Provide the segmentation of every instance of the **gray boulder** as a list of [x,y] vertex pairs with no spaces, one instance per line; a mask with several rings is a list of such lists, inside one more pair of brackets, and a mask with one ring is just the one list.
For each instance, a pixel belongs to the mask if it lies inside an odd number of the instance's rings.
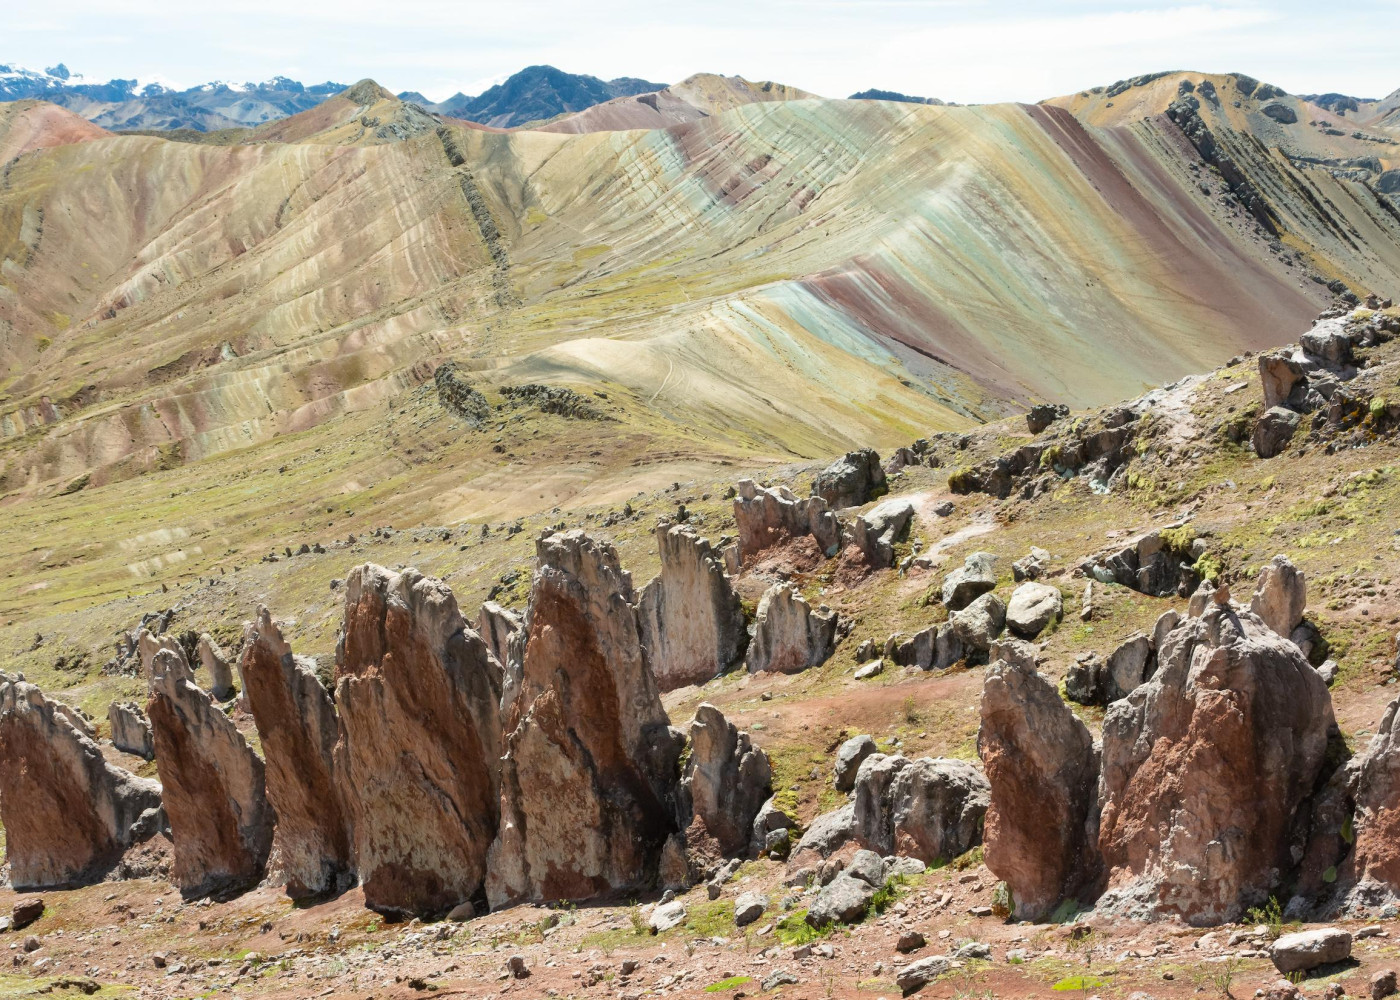
[[829,466],[815,477],[812,486],[812,495],[821,497],[833,510],[861,505],[873,498],[886,485],[886,476],[878,455],[873,449],[865,448],[849,453]]
[[1283,124],[1294,124],[1298,121],[1296,112],[1292,108],[1280,103],[1271,103],[1261,109],[1264,115]]
[[865,882],[874,887],[878,888],[883,885],[886,877],[886,865],[881,855],[867,849],[863,849],[856,852],[848,863],[845,869],[846,873]]
[[1012,563],[1014,581],[1018,583],[1029,580],[1037,580],[1043,575],[1051,558],[1051,554],[1046,550],[1033,546],[1028,555]]
[[1335,964],[1350,958],[1353,939],[1351,933],[1341,928],[1325,927],[1284,935],[1275,940],[1270,950],[1270,958],[1281,973],[1305,972],[1323,965]]
[[1059,620],[1063,611],[1063,598],[1058,588],[1034,582],[1026,582],[1018,586],[1013,593],[1006,612],[1006,625],[1012,632],[1027,639],[1033,639],[1052,623]]
[[1027,428],[1031,434],[1039,434],[1054,422],[1069,415],[1069,408],[1063,404],[1040,403],[1032,406],[1026,415]]
[[856,922],[863,917],[875,892],[875,887],[863,880],[843,871],[821,889],[808,908],[806,921],[814,927],[824,927],[834,922],[847,923]]
[[756,892],[747,892],[739,896],[736,901],[734,917],[736,925],[741,927],[752,923],[761,917],[768,904],[768,898],[763,894]]
[[1272,458],[1286,449],[1298,427],[1301,419],[1298,413],[1282,407],[1271,407],[1260,417],[1254,428],[1252,439],[1256,453],[1262,459]]
[[877,752],[877,747],[871,735],[859,735],[844,742],[838,750],[835,763],[833,780],[834,786],[838,791],[848,792],[852,790],[856,779],[857,771],[866,758]]
[[851,525],[849,541],[860,549],[870,567],[878,569],[891,567],[894,563],[894,543],[902,539],[907,533],[914,514],[914,505],[906,499],[892,498],[882,502],[871,510],[855,518]]
[[978,552],[967,556],[962,567],[951,572],[944,579],[941,592],[944,605],[951,611],[963,610],[978,597],[994,589],[996,585],[996,577],[994,569],[995,556],[985,552]]
[[797,829],[798,824],[795,819],[786,813],[777,806],[774,799],[770,798],[760,808],[753,821],[751,844],[751,853],[757,854],[766,853],[773,834],[779,831],[790,832]]
[[964,648],[985,653],[1004,630],[1007,611],[1005,603],[995,593],[984,593],[961,610],[951,613],[949,620],[953,633]]
[[981,843],[984,818],[990,801],[990,786],[979,768],[971,762],[953,759],[924,757],[913,760],[897,774],[890,788],[892,827],[892,852],[930,864],[958,857]]
[[1306,577],[1285,555],[1275,555],[1269,564],[1261,568],[1251,602],[1251,610],[1263,620],[1268,627],[1281,636],[1288,637],[1301,624],[1306,605]]
[[951,960],[942,956],[931,956],[916,961],[896,970],[896,983],[905,996],[915,993],[929,983],[948,973],[952,968]]
[[854,803],[848,803],[839,809],[819,815],[808,827],[794,850],[794,855],[800,855],[805,851],[813,851],[825,858],[851,840],[855,833]]

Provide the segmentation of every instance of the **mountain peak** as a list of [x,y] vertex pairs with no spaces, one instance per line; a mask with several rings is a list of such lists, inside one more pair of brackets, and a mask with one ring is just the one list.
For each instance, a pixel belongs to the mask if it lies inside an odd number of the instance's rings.
[[398,100],[395,96],[372,79],[365,78],[341,92],[340,96],[344,97],[356,104],[368,106],[383,100]]

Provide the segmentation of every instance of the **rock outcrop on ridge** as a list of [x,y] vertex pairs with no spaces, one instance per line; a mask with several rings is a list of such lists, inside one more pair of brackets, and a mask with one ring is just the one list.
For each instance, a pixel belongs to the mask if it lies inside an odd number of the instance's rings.
[[622,571],[614,548],[575,530],[543,535],[536,542],[537,563],[527,615],[520,690],[505,721],[506,736],[502,755],[500,832],[491,849],[487,893],[493,906],[516,900],[579,900],[633,891],[655,880],[664,845],[680,831],[679,764],[685,737],[671,728],[644,653],[630,574]]
[[371,563],[354,568],[346,579],[345,617],[337,650],[335,700],[339,713],[339,735],[333,765],[349,811],[356,862],[368,907],[392,915],[441,915],[468,901],[483,902],[487,852],[498,828],[501,668],[478,635],[467,624],[449,587],[412,569],[397,573]]
[[152,726],[157,767],[174,848],[171,879],[188,899],[247,889],[262,879],[271,846],[275,816],[266,799],[264,765],[232,723],[196,683],[184,657],[163,648],[152,657],[148,714]]
[[310,668],[298,661],[266,607],[260,608],[256,622],[246,625],[240,671],[245,686],[243,694],[257,727],[265,758],[267,797],[276,812],[275,842],[279,871],[292,898],[316,896],[350,887],[355,876],[350,833],[333,760],[338,731],[336,712],[330,695]]
[[36,685],[0,674],[0,820],[3,824],[11,885],[17,890],[77,885],[97,881],[118,865],[125,850],[158,833],[164,825],[160,784],[134,776],[104,760],[100,747],[76,726]]
[[663,692],[691,684],[702,684],[725,670],[741,658],[747,639],[743,608],[725,572],[723,562],[708,542],[688,526],[663,524],[655,530],[661,557],[661,573],[640,592],[638,605],[644,646],[659,689]]

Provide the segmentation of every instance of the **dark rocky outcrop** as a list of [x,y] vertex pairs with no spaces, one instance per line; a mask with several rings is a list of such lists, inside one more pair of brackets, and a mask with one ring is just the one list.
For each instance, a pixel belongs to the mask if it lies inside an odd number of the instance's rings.
[[297,660],[266,608],[260,608],[257,621],[246,626],[240,672],[244,682],[244,697],[258,729],[266,763],[267,798],[278,815],[274,839],[279,875],[285,880],[288,894],[297,899],[347,889],[354,881],[354,865],[350,833],[333,760],[339,727],[332,698],[311,669]]
[[812,495],[820,497],[832,510],[859,506],[874,498],[885,490],[886,476],[878,455],[873,449],[865,448],[847,454],[829,466],[815,477],[812,486]]
[[368,907],[392,915],[440,915],[467,901],[482,902],[487,850],[497,830],[500,742],[501,667],[463,617],[449,587],[412,569],[396,573],[370,563],[352,569],[347,579],[344,623],[337,651],[335,701],[339,711],[339,733],[333,764],[349,813],[357,864]]
[[644,888],[655,880],[664,846],[680,833],[679,760],[685,738],[670,726],[643,650],[630,575],[622,571],[613,548],[578,531],[543,535],[536,543],[537,565],[527,617],[520,690],[505,721],[506,736],[502,761],[500,832],[491,849],[487,892],[493,906],[516,900],[581,900]]
[[79,885],[97,881],[118,865],[128,848],[147,840],[164,827],[161,786],[105,762],[100,747],[35,686],[21,679],[0,675],[0,820],[4,826],[10,882],[16,890]]

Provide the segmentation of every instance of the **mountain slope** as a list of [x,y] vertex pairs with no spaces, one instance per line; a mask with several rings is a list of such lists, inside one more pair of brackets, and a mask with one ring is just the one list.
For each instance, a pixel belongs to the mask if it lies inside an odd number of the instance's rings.
[[673,86],[653,92],[614,100],[539,126],[542,131],[575,133],[668,127],[693,121],[748,104],[808,99],[815,96],[797,88],[768,81],[752,82],[736,76],[726,77],[713,74],[696,74]]
[[633,78],[621,78],[605,82],[593,76],[568,73],[546,65],[529,66],[475,97],[468,98],[460,93],[443,102],[424,106],[430,111],[495,127],[508,128],[553,118],[621,97],[660,90],[666,85]]

